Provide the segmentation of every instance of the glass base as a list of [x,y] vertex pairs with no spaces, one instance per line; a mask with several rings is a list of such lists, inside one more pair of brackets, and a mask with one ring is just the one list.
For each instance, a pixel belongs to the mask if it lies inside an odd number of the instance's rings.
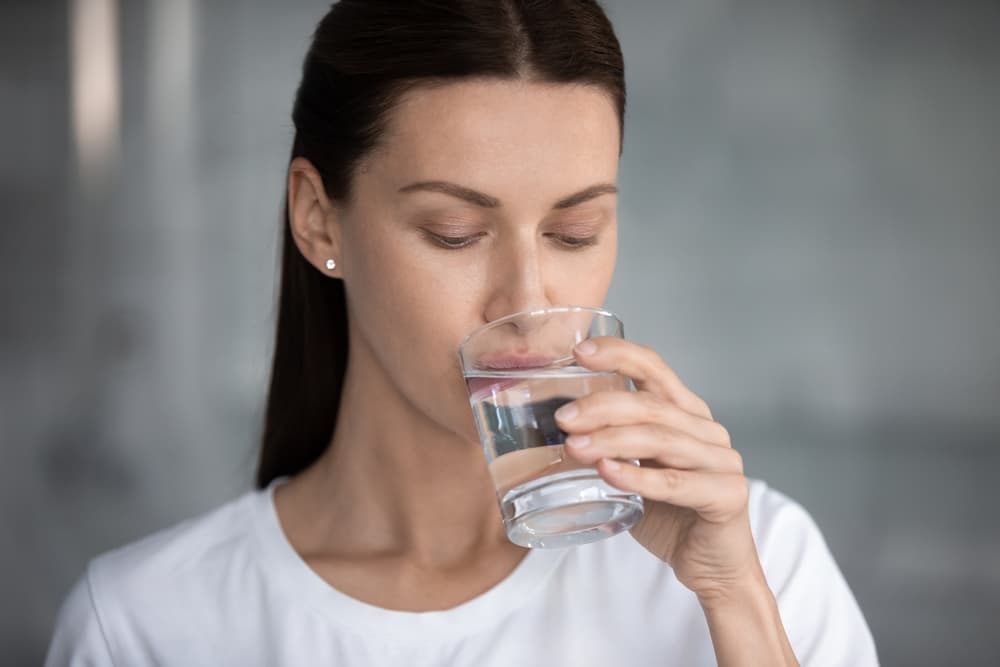
[[581,545],[609,537],[630,528],[643,516],[642,499],[638,495],[622,491],[608,484],[592,469],[581,469],[540,478],[511,489],[500,501],[501,509],[509,540],[521,546],[536,548],[557,548]]

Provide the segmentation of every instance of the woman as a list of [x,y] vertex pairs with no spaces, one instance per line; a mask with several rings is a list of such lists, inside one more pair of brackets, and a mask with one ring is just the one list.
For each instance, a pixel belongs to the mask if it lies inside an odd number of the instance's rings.
[[[759,482],[748,482],[727,431],[653,350],[606,337],[575,352],[581,365],[628,374],[639,391],[596,394],[577,400],[558,415],[561,427],[575,436],[570,455],[597,466],[609,483],[643,495],[647,513],[630,533],[569,550],[524,550],[505,539],[457,361],[456,348],[468,331],[508,313],[553,304],[601,305],[609,287],[616,255],[615,187],[625,106],[623,65],[617,40],[603,12],[591,1],[464,0],[342,0],[322,19],[305,62],[293,114],[296,132],[289,170],[278,331],[256,491],[201,517],[95,559],[63,607],[48,664],[279,665],[795,665],[875,665],[874,645],[860,612],[812,520],[798,505]],[[643,459],[639,468],[617,464],[618,459]]]

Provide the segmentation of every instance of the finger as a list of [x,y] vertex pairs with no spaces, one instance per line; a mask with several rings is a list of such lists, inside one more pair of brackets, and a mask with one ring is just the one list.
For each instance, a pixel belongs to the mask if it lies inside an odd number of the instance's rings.
[[569,433],[588,433],[601,428],[644,423],[658,423],[686,433],[706,442],[727,447],[732,446],[728,430],[719,423],[690,413],[678,406],[647,391],[626,392],[622,391],[600,391],[581,397],[562,406],[554,413],[559,427]]
[[708,521],[725,522],[746,508],[748,497],[748,482],[743,474],[693,471],[666,468],[662,469],[639,467],[603,458],[597,467],[605,481],[622,490],[634,492],[646,498],[692,509]]
[[626,459],[648,459],[666,467],[689,470],[735,473],[743,473],[742,456],[734,449],[702,442],[688,434],[660,424],[632,424],[632,425],[608,427],[586,434],[572,435],[565,442],[567,454],[578,461],[593,464],[603,458]]
[[[712,414],[706,402],[687,388],[677,375],[654,349],[636,343],[612,336],[591,338],[574,348],[575,359],[582,365],[593,370],[615,371],[632,379],[637,389],[648,391],[674,402],[686,410],[707,419],[712,419]],[[594,353],[584,354],[586,343],[593,343]]]

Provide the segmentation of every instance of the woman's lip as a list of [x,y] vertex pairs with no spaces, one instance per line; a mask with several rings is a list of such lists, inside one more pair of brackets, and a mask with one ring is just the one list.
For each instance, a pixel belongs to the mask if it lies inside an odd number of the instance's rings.
[[527,353],[507,353],[499,355],[483,357],[479,360],[477,365],[484,371],[495,370],[512,370],[543,367],[549,365],[554,359],[552,356]]
[[500,373],[546,367],[555,359],[551,356],[534,353],[512,353],[508,352],[480,358],[477,362],[478,372],[474,375],[466,377],[467,386],[471,397],[475,400],[500,392],[522,382],[524,378],[499,376],[490,376],[491,373]]

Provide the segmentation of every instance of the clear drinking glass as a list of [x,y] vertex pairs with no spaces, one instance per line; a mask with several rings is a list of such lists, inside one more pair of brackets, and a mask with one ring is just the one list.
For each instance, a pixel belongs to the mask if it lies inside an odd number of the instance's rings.
[[591,371],[575,363],[572,348],[587,338],[602,336],[624,337],[622,321],[609,311],[581,306],[558,306],[508,315],[475,330],[460,345],[459,352],[471,405],[510,541],[526,547],[564,547],[596,541],[630,528],[642,517],[643,507],[640,496],[612,487],[601,478],[595,467],[573,461],[564,456],[563,443],[567,434],[557,426],[553,413],[562,405],[593,392],[615,390],[635,391],[629,379],[617,373]]

